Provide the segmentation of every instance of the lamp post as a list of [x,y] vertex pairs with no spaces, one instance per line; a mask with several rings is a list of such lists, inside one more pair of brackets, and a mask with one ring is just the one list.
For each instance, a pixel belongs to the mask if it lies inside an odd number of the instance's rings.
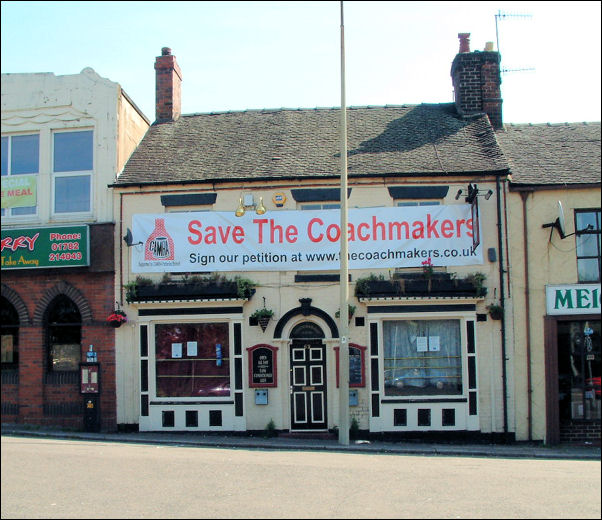
[[349,349],[348,298],[349,293],[348,280],[348,236],[347,231],[348,225],[347,183],[347,127],[345,89],[345,68],[344,35],[343,0],[340,1],[341,34],[341,114],[340,145],[341,159],[340,226],[341,230],[340,237],[340,317],[339,384],[339,425],[338,438],[339,444],[349,445]]

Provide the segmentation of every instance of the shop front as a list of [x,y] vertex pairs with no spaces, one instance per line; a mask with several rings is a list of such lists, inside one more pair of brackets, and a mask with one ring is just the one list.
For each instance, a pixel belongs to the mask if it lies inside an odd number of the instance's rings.
[[600,366],[601,355],[600,284],[574,284],[572,285],[558,285],[546,287],[547,312],[546,327],[547,421],[549,442],[599,442],[600,436],[601,405]]

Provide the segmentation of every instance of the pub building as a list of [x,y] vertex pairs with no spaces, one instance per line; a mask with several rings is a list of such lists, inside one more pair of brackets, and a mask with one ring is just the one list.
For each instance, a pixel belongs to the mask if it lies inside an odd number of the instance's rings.
[[[339,294],[340,180],[339,108],[253,110],[185,115],[180,113],[182,72],[168,47],[156,59],[156,119],[111,188],[114,192],[117,256],[115,297],[129,318],[116,332],[117,408],[119,427],[151,431],[211,431],[258,432],[272,423],[279,432],[335,432],[339,422],[340,299]],[[512,339],[500,332],[511,324],[489,316],[487,307],[497,302],[507,306],[507,226],[503,215],[509,165],[494,136],[501,121],[501,100],[476,107],[461,101],[470,97],[465,76],[486,74],[499,91],[499,55],[495,51],[458,54],[451,70],[457,102],[450,103],[348,108],[349,322],[349,409],[351,420],[364,435],[437,435],[514,439],[513,391],[508,375],[512,362]]]

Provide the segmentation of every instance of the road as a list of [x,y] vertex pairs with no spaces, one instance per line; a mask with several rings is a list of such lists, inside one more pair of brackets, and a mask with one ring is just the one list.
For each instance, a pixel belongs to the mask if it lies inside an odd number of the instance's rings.
[[601,461],[488,458],[306,451],[280,451],[135,444],[1,436],[1,518],[363,518],[601,518]]

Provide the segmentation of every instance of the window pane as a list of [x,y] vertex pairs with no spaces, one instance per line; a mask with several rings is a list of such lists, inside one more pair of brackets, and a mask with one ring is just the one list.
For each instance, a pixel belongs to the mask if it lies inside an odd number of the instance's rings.
[[12,208],[11,213],[12,216],[28,215],[32,215],[36,213],[36,209],[35,205],[30,207]]
[[73,343],[71,344],[55,344],[51,346],[52,371],[73,371],[78,369],[80,358],[80,343]]
[[594,259],[578,259],[578,277],[579,281],[584,282],[595,282],[600,281],[600,264],[598,259],[592,258]]
[[581,231],[585,230],[589,225],[592,231],[599,230],[600,226],[599,217],[597,220],[596,216],[599,215],[599,212],[576,212],[576,230]]
[[411,320],[406,321],[387,321],[383,322],[385,396],[411,395],[457,395],[462,394],[460,328],[459,320]]
[[3,176],[8,175],[8,137],[1,137],[1,175]]
[[38,173],[39,155],[39,135],[24,135],[22,136],[11,136],[11,167],[10,171],[11,175],[22,174]]
[[90,210],[90,175],[77,176],[55,177],[55,213],[85,212]]
[[81,171],[93,170],[93,131],[80,131],[78,132],[67,132],[54,134],[54,172]]
[[227,323],[172,324],[164,324],[155,326],[156,397],[221,397],[230,395],[229,340]]
[[598,235],[592,234],[584,234],[576,237],[577,249],[577,256],[581,257],[584,256],[598,256]]

